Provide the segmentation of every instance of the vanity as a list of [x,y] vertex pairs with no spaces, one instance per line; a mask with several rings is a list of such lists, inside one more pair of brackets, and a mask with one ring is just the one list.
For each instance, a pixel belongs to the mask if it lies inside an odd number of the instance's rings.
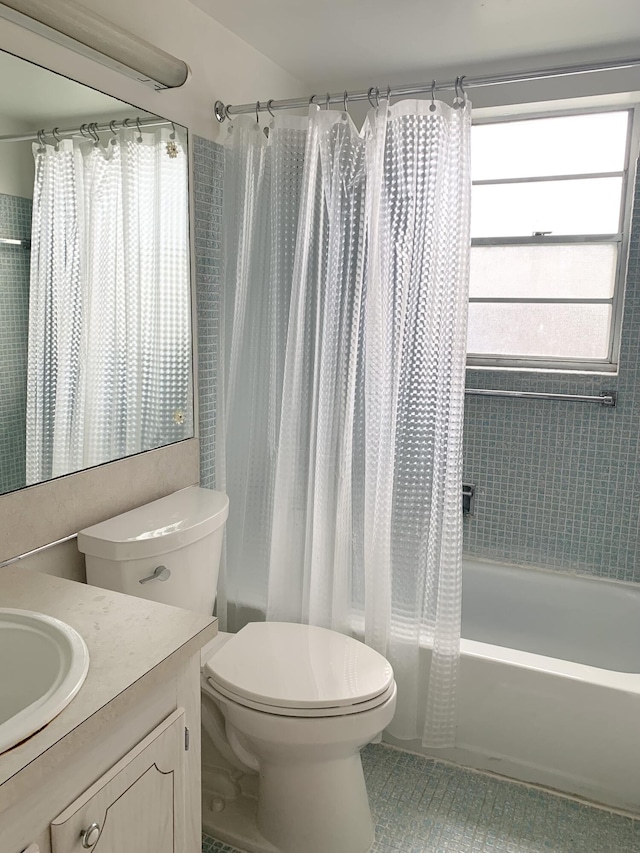
[[79,632],[88,647],[91,662],[85,682],[69,705],[42,730],[0,755],[0,853],[74,853],[93,848],[100,853],[197,853],[201,848],[200,727],[200,649],[217,635],[217,620],[203,615],[20,568],[0,568],[0,601],[3,607],[37,611],[61,620]]

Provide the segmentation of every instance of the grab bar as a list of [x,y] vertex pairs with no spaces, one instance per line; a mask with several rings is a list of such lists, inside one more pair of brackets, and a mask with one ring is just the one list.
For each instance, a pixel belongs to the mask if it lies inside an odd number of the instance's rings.
[[12,238],[4,238],[0,237],[0,245],[4,245],[11,246],[20,247],[26,250],[29,250],[31,246],[31,240],[27,238],[26,239]]
[[560,400],[582,402],[596,402],[606,407],[615,407],[617,402],[617,392],[613,391],[603,391],[598,395],[586,395],[519,391],[466,388],[465,393],[470,396],[490,396],[533,399],[550,400]]

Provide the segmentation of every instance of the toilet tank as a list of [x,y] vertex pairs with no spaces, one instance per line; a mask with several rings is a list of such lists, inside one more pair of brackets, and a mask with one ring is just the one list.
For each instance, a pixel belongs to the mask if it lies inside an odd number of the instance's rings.
[[215,602],[224,526],[228,513],[228,498],[226,494],[193,486],[85,529],[78,533],[78,549],[85,554],[87,580],[88,584],[211,615]]

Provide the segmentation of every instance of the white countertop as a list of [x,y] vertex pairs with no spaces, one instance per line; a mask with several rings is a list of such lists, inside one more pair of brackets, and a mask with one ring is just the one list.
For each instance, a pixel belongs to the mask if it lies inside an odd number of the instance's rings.
[[58,618],[75,628],[85,640],[90,653],[90,663],[87,677],[76,697],[51,723],[22,743],[0,755],[0,786],[171,655],[188,644],[190,653],[194,654],[215,636],[217,620],[204,615],[12,566],[0,569],[0,606],[37,611]]

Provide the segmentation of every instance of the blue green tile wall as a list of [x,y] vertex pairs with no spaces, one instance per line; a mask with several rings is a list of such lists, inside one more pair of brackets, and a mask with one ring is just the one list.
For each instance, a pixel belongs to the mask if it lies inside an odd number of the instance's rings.
[[[2,375],[0,386],[0,494],[25,486],[26,477],[25,458],[26,394],[30,253],[19,247],[5,246],[0,245],[0,327],[2,331],[0,338],[0,368]],[[32,200],[0,193],[0,237],[23,239],[30,237],[31,225]]]
[[623,323],[619,376],[551,374],[486,370],[468,370],[467,387],[598,395],[602,390],[617,390],[618,404],[614,410],[590,403],[467,397],[465,410],[464,480],[477,484],[475,514],[465,519],[465,551],[478,557],[589,574],[612,579],[640,582],[638,527],[640,508],[640,446],[638,435],[640,420],[640,179],[636,185]]
[[214,436],[217,406],[217,374],[220,331],[221,301],[221,242],[224,151],[222,147],[211,141],[195,136],[193,140],[194,175],[194,220],[196,276],[196,296],[200,457],[200,483],[207,488],[213,488],[215,483]]
[[[632,229],[619,376],[608,376],[469,370],[466,378],[468,387],[564,393],[596,394],[604,389],[618,391],[618,406],[613,409],[582,403],[466,397],[464,480],[477,484],[475,514],[465,519],[465,551],[475,557],[640,582],[637,529],[640,516],[640,446],[637,438],[640,422],[640,180],[636,185],[636,202]],[[194,137],[194,172],[198,342],[198,362],[202,485],[213,487],[215,471],[213,436],[216,413],[216,389],[221,301],[221,264],[222,193],[224,156],[222,147],[210,141]]]

